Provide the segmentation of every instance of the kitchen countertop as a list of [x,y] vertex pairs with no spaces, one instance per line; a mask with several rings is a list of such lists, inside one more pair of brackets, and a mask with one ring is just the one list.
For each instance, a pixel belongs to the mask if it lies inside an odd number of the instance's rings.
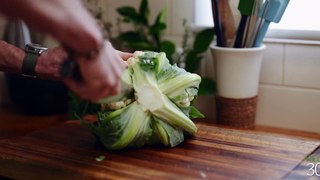
[[[149,179],[153,178],[170,179],[185,178],[208,179],[219,178],[248,179],[255,179],[308,178],[310,158],[306,159],[310,154],[314,161],[320,161],[320,135],[315,133],[306,133],[286,130],[282,135],[280,129],[272,130],[272,128],[259,127],[255,130],[241,130],[224,127],[216,126],[208,120],[196,121],[199,130],[194,137],[187,138],[185,142],[174,148],[167,148],[160,146],[149,146],[139,149],[132,149],[112,152],[104,149],[90,132],[77,121],[68,120],[66,115],[44,116],[30,116],[20,115],[6,110],[0,109],[0,136],[0,176],[18,179],[69,179],[73,178],[82,179],[113,179],[120,178]],[[102,155],[106,158],[102,162],[95,159]],[[26,124],[31,125],[26,131],[22,128]],[[12,127],[16,127],[16,131],[8,131]],[[25,134],[27,130],[35,132]],[[46,128],[50,125],[54,127]],[[310,162],[315,164],[320,162]]]

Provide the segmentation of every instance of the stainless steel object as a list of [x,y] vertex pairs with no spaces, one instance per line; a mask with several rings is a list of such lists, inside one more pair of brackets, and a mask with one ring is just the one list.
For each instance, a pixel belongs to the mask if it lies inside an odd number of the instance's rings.
[[14,20],[9,21],[7,25],[4,33],[4,37],[3,39],[7,42],[11,44],[21,48],[24,49],[25,45],[29,43],[31,43],[31,36],[30,31],[26,24],[23,21],[16,19]]
[[[22,112],[26,114],[34,114],[38,115],[43,114],[49,114],[66,113],[68,108],[68,90],[62,82],[58,81],[53,81],[37,79],[27,77],[16,74],[12,74],[6,73],[5,75],[8,94],[10,100],[10,104]],[[29,29],[26,24],[19,20],[13,18],[7,25],[4,34],[4,39],[5,41],[22,49],[24,49],[26,44],[32,43],[33,40]]]

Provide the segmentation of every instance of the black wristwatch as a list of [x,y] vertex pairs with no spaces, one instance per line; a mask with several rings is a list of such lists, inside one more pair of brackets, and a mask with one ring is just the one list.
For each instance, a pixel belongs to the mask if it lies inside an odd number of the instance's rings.
[[35,67],[39,56],[43,53],[49,49],[38,44],[27,44],[25,47],[25,56],[23,60],[22,69],[22,75],[30,77],[36,77],[35,71]]

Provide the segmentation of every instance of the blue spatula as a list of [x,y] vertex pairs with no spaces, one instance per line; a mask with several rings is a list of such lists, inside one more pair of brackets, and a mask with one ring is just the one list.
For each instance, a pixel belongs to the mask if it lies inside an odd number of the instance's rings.
[[259,47],[261,44],[264,38],[269,26],[271,22],[278,23],[281,19],[283,15],[290,0],[267,0],[264,4],[259,11],[259,15],[264,21],[262,22],[262,26],[260,27],[258,32],[254,43],[254,47]]

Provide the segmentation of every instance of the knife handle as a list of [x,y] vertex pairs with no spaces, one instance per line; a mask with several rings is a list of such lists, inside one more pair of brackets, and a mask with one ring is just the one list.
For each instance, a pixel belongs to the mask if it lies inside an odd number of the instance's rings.
[[60,71],[60,73],[63,78],[72,78],[78,81],[82,81],[82,79],[83,79],[79,69],[79,67],[77,63],[69,57],[61,64]]

